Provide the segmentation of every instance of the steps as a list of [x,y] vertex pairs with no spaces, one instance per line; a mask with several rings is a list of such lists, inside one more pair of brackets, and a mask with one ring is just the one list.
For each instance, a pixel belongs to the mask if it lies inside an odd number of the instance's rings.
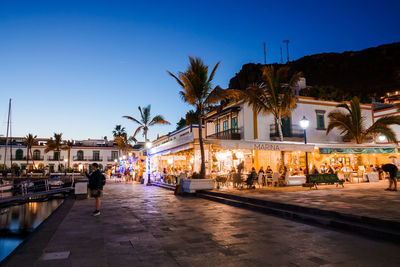
[[383,220],[379,219],[342,213],[338,212],[300,206],[258,199],[244,197],[209,191],[201,191],[197,193],[198,197],[241,208],[252,210],[274,216],[280,217],[286,219],[298,221],[304,223],[360,235],[375,239],[379,239],[389,241],[400,244],[400,222]]
[[175,189],[175,185],[168,184],[159,182],[153,182],[152,185],[163,188],[165,189],[174,191]]

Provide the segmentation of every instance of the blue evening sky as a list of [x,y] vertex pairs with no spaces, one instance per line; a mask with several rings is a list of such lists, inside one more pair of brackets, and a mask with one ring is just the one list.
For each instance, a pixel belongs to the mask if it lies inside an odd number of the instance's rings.
[[186,70],[189,55],[202,57],[206,64],[213,65],[221,61],[214,84],[226,88],[230,79],[240,70],[242,65],[251,62],[258,63],[263,61],[263,42],[267,43],[267,63],[280,61],[279,47],[284,39],[290,39],[290,59],[323,52],[358,50],[373,46],[400,41],[400,1],[253,1],[93,1],[0,1],[0,135],[5,133],[7,117],[8,99],[13,98],[13,136],[25,136],[28,132],[43,137],[49,137],[55,132],[62,132],[65,138],[93,138],[112,137],[111,131],[116,124],[123,124],[131,135],[136,128],[135,123],[121,118],[124,114],[139,117],[137,106],[152,104],[152,114],[163,114],[173,125],[150,128],[150,137],[155,138],[157,133],[164,134],[175,129],[176,122],[191,108],[178,97],[179,86],[165,71],[169,70],[175,73]]

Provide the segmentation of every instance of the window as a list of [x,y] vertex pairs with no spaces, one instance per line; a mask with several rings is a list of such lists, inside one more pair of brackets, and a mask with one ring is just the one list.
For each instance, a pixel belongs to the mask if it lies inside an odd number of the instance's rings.
[[40,160],[40,150],[34,150],[33,153],[33,160]]
[[54,160],[59,160],[60,156],[60,152],[58,151],[54,151]]
[[82,161],[84,157],[84,155],[83,151],[79,150],[77,153],[77,160],[81,160]]
[[15,153],[16,160],[22,160],[23,158],[23,150],[22,149],[18,149],[17,151],[16,149],[16,155]]
[[237,117],[233,117],[231,123],[232,127],[230,128],[234,129],[237,129],[238,127],[237,121]]
[[99,161],[100,159],[100,152],[98,151],[93,151],[93,160],[95,161]]
[[223,131],[227,131],[228,129],[228,121],[226,120],[224,121],[223,122]]
[[118,159],[118,151],[112,151],[111,154],[111,158],[114,162],[115,159]]
[[325,111],[323,110],[316,110],[316,114],[317,128],[319,130],[326,130],[325,127],[325,117],[324,119]]

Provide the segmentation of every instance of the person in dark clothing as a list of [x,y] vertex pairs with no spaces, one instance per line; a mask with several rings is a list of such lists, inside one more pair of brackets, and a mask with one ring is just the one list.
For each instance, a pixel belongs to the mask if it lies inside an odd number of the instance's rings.
[[[385,189],[387,191],[397,191],[397,181],[398,169],[396,165],[389,163],[390,164],[386,164],[382,165],[382,170],[389,173],[390,175],[389,182],[389,188]],[[392,185],[394,185],[394,187],[392,190]]]
[[92,173],[86,173],[86,175],[89,179],[89,185],[90,193],[91,197],[95,198],[96,202],[96,208],[94,212],[93,211],[93,216],[97,216],[100,215],[100,211],[101,201],[100,199],[102,195],[103,185],[103,181],[104,177],[100,170],[99,171],[97,162],[92,164],[92,169],[93,169]]

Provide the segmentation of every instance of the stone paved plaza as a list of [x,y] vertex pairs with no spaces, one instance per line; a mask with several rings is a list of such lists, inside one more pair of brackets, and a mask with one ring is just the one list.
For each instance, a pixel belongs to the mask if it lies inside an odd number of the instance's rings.
[[340,185],[337,189],[335,185],[318,186],[318,190],[301,187],[270,187],[258,189],[246,190],[229,189],[223,188],[220,192],[261,199],[303,206],[336,211],[345,213],[396,221],[400,221],[400,192],[385,191],[384,189],[388,187],[388,181],[382,181],[375,183],[345,184],[343,189]]
[[[142,185],[114,184],[108,183],[105,188],[102,214],[98,217],[92,217],[93,200],[76,200],[69,212],[60,224],[41,255],[32,264],[36,266],[210,266],[383,266],[400,266],[400,247],[390,243],[378,242],[368,239],[286,220],[194,197],[176,197],[171,191],[155,187],[147,187]],[[43,254],[52,252],[70,252],[67,259],[51,260],[43,260]],[[12,258],[8,265],[13,266],[16,262]],[[24,259],[23,253],[14,257]]]

